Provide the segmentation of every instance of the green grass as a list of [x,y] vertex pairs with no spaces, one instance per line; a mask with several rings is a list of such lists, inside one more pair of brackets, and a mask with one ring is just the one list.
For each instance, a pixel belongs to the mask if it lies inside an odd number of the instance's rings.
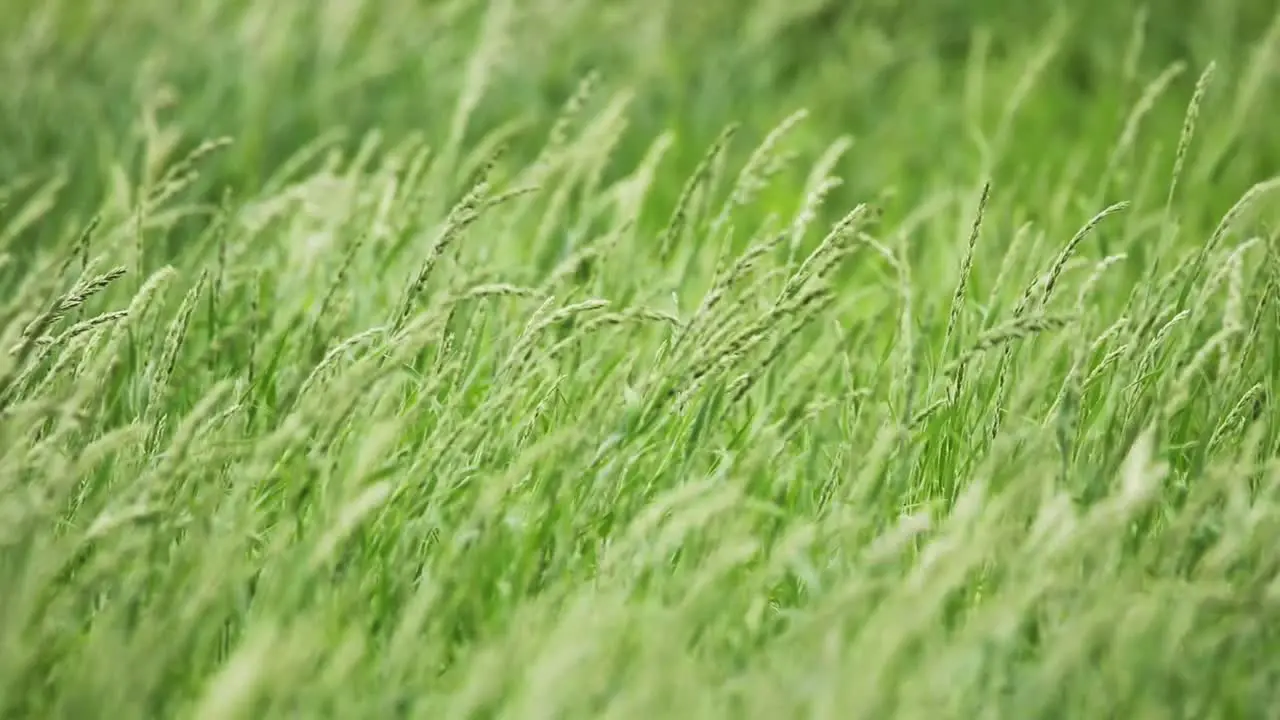
[[0,717],[845,718],[1267,717],[1280,703],[1280,348],[1280,134],[1276,134],[1280,17],[1261,0],[1133,6],[1082,0],[1068,14],[1004,3],[676,2],[672,0],[293,1],[14,0],[0,17]]

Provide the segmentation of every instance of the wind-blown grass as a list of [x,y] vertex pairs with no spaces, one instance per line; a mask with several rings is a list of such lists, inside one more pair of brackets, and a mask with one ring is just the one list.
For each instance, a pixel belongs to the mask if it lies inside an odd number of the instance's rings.
[[[729,11],[667,3],[502,2],[277,4],[211,0],[180,14],[167,4],[128,0],[101,33],[83,25],[111,8],[67,2],[12,5],[0,128],[15,138],[0,187],[0,715],[7,717],[1255,717],[1280,702],[1280,434],[1272,401],[1280,381],[1280,259],[1277,255],[1273,64],[1280,19],[1240,43],[1222,27],[1258,11],[1247,2],[1216,6],[1214,41],[1168,63],[1159,8],[1103,33],[1088,16],[1037,20],[974,5],[979,27],[956,58],[940,10],[894,43],[891,9],[790,15],[789,3],[749,2],[734,39],[719,37]],[[721,61],[737,69],[719,90],[671,85],[702,78]],[[837,106],[880,99],[879,120]],[[143,102],[135,124],[108,102]],[[98,69],[72,69],[73,45]]]

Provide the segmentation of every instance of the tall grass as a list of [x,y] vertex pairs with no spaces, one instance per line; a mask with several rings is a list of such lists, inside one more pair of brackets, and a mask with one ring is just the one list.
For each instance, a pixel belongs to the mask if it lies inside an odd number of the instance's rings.
[[0,709],[3,717],[866,717],[1265,717],[1280,700],[1280,430],[1272,400],[1280,384],[1274,111],[1276,28],[1245,24],[1258,10],[1244,1],[1198,11],[1213,32],[1174,59],[1156,54],[1180,41],[1157,6],[1108,27],[1091,15],[1031,17],[974,4],[975,29],[958,58],[946,11],[915,17],[880,3],[861,13],[815,2],[813,15],[761,0],[742,10],[741,36],[721,37],[729,9],[658,2],[242,3],[66,2],[8,5],[0,141],[13,149],[0,180]]

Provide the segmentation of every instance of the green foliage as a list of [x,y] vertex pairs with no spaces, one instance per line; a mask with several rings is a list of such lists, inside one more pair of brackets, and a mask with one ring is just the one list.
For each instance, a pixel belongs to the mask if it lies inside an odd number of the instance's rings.
[[1280,16],[1264,2],[1118,4],[1084,0],[1065,10],[1032,3],[602,0],[326,2],[15,0],[0,11],[0,716],[56,717],[1257,717],[1280,705],[1280,565],[1280,427],[1272,399],[1280,388],[1277,86]]

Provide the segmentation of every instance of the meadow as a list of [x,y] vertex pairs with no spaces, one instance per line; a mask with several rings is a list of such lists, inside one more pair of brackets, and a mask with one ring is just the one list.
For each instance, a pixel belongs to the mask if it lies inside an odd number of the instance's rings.
[[1280,239],[1280,13],[1263,0],[1037,3],[798,0],[281,0],[7,0],[0,10],[0,718],[611,718],[1265,718],[1280,705]]

